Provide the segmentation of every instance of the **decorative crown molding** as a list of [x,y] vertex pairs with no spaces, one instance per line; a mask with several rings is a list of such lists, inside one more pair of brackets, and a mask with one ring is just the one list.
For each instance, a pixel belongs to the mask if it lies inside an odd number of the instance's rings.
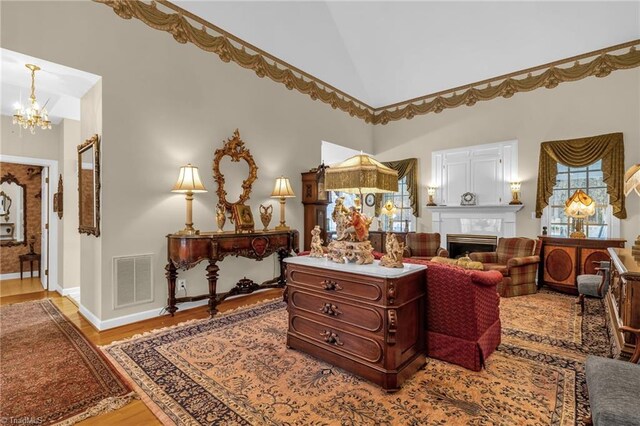
[[[361,101],[264,51],[185,10],[165,0],[152,1],[148,4],[134,0],[93,0],[111,7],[118,16],[125,19],[136,18],[153,28],[171,33],[176,41],[182,44],[190,42],[203,50],[217,54],[224,63],[232,61],[241,66],[253,70],[259,78],[268,77],[274,81],[283,84],[290,90],[295,89],[301,93],[306,94],[314,100],[319,100],[330,105],[335,109],[339,109],[370,123],[373,118],[373,108]],[[159,4],[173,11],[168,13],[160,10],[157,5]],[[189,22],[196,22],[202,26],[198,28]],[[209,34],[209,30],[217,34]]]
[[[519,92],[527,92],[543,87],[549,89],[557,87],[561,83],[580,80],[591,76],[604,77],[617,70],[640,67],[640,53],[636,48],[640,43],[640,39],[508,74],[378,108],[374,108],[321,80],[231,34],[203,19],[165,0],[152,1],[148,4],[141,1],[131,0],[93,0],[112,8],[116,14],[124,19],[136,18],[155,29],[168,32],[181,44],[192,43],[203,50],[217,54],[224,63],[232,61],[244,68],[253,70],[260,78],[267,77],[276,82],[283,84],[290,90],[295,90],[328,104],[368,123],[383,124],[433,112],[438,113],[444,110],[465,105],[472,106],[481,101],[487,101],[498,97],[509,98]],[[158,4],[170,11],[166,12],[158,9]],[[201,28],[196,28],[191,22],[199,24]]]
[[[640,40],[635,40],[628,42],[591,52],[504,75],[412,99],[398,103],[375,109],[373,124],[386,124],[390,121],[396,121],[404,118],[410,119],[417,115],[422,115],[432,112],[439,113],[445,109],[458,107],[463,105],[472,106],[479,101],[485,101],[500,97],[509,98],[519,92],[527,92],[543,87],[549,89],[555,88],[561,83],[580,80],[591,76],[605,77],[615,70],[634,68],[640,66],[640,54],[635,47],[640,44]],[[628,52],[615,55],[609,53],[622,51],[628,49]],[[573,64],[568,67],[561,67],[568,64]],[[588,59],[584,64],[579,62]],[[518,76],[526,76],[518,80]]]

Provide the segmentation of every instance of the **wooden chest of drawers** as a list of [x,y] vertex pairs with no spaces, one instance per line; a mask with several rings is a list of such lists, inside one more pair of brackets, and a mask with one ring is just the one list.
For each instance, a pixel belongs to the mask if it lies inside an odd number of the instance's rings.
[[633,353],[635,342],[631,333],[624,333],[620,330],[620,326],[628,326],[636,329],[640,328],[640,259],[633,257],[631,250],[608,248],[612,263],[612,280],[605,300],[608,306],[609,319],[613,329],[614,339],[617,349],[629,356]]
[[421,265],[406,265],[403,270],[384,268],[375,265],[341,265],[326,260],[307,257],[286,258],[289,323],[287,342],[288,347],[302,351],[372,381],[388,391],[397,391],[403,382],[425,364],[424,345],[424,319],[425,267]]

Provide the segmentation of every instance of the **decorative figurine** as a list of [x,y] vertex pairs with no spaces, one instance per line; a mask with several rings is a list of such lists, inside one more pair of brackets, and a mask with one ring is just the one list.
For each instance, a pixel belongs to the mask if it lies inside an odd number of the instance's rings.
[[309,255],[311,257],[315,257],[322,258],[324,255],[324,253],[322,245],[323,241],[320,237],[321,232],[320,228],[317,224],[311,231],[312,238],[311,241],[311,251]]
[[403,254],[405,247],[405,243],[399,243],[395,235],[391,233],[387,233],[386,238],[386,253],[380,260],[380,266],[392,268],[403,268],[404,266],[402,262],[403,258]]
[[261,204],[259,208],[260,214],[260,218],[263,225],[264,226],[263,231],[267,231],[268,230],[268,226],[272,218],[273,209],[273,205],[271,204],[270,204],[266,207]]
[[226,221],[225,208],[220,204],[218,204],[216,210],[216,219],[218,228],[217,232],[222,233]]
[[332,214],[332,218],[336,224],[336,239],[329,244],[329,258],[333,261],[338,263],[353,262],[357,264],[368,264],[373,263],[373,248],[368,240],[369,232],[369,227],[373,219],[369,218],[354,207],[348,209],[343,205],[344,197],[339,197],[336,201],[336,205]]

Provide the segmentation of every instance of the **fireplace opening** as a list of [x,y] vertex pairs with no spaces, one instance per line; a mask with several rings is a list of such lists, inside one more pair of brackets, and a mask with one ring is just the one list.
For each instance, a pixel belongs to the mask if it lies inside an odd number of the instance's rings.
[[467,253],[478,252],[492,252],[496,250],[497,246],[497,236],[462,234],[447,234],[447,248],[450,258],[455,259],[462,257]]

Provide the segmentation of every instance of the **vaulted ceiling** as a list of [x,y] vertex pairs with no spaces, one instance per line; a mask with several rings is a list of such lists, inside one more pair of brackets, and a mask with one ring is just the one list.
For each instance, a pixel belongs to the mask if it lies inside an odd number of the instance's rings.
[[480,2],[318,1],[314,2],[274,1],[192,1],[173,1],[173,3],[376,108],[622,43],[640,38],[640,2],[580,1],[556,2]]

